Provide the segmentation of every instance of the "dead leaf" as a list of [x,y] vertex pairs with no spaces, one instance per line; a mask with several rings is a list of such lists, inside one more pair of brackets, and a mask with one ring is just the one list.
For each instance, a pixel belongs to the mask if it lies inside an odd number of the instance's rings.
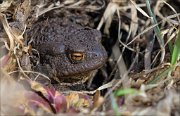
[[92,110],[98,107],[103,103],[104,99],[100,94],[100,92],[101,91],[97,90],[93,98],[93,103]]
[[91,105],[91,104],[87,95],[85,94],[80,94],[73,92],[72,93],[68,93],[70,94],[66,96],[67,104],[68,104],[68,108],[71,107],[79,108],[82,107],[90,107]]

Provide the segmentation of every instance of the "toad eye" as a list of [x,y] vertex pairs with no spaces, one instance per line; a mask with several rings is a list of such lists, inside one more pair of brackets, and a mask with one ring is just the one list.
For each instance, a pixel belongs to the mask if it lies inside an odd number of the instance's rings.
[[85,57],[85,54],[81,52],[74,52],[70,54],[69,55],[70,59],[74,62],[76,62],[83,61]]

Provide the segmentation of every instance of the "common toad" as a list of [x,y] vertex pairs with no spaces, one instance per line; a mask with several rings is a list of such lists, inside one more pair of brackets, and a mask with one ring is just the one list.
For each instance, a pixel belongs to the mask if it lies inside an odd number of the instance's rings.
[[86,27],[83,27],[79,25],[73,23],[69,21],[63,21],[62,19],[58,18],[51,18],[46,20],[38,22],[33,25],[31,29],[28,33],[28,38],[32,38],[32,47],[39,51],[40,57],[40,63],[43,68],[48,69],[42,73],[44,73],[55,80],[62,84],[64,84],[68,85],[84,83],[86,80],[92,76],[94,71],[101,67],[105,62],[107,58],[107,54],[104,48],[101,43],[101,35],[100,31]]

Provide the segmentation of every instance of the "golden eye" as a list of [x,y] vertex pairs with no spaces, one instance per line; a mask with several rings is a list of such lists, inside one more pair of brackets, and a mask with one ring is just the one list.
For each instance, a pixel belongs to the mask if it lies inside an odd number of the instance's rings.
[[70,56],[71,60],[77,61],[81,61],[84,60],[85,55],[83,54],[85,53],[81,53],[75,52],[73,53],[71,53]]

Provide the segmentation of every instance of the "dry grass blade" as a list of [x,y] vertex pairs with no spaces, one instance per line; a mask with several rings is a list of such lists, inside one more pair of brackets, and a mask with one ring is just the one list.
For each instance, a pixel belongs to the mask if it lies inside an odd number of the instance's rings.
[[[164,61],[165,53],[164,39],[162,37],[160,29],[158,25],[154,27],[154,31],[157,37],[157,39],[160,45],[161,51],[161,57],[160,62],[162,63]],[[155,24],[153,25],[157,24],[158,24],[158,23],[154,14],[151,9],[150,2],[151,1],[147,0],[146,1],[147,8],[149,13],[152,18],[151,19],[152,24]]]
[[138,29],[138,20],[137,11],[135,7],[132,7],[131,10],[132,14],[131,12],[131,18],[132,20],[130,26],[130,30],[132,30],[132,37],[134,37],[135,36]]
[[77,2],[75,2],[71,5],[67,7],[71,8],[76,8],[80,5],[86,2],[84,1],[86,0],[80,0]]
[[100,91],[98,89],[93,97],[93,106],[91,110],[93,113],[93,110],[97,108],[98,106],[99,108],[99,104],[100,105],[103,103],[104,99],[100,94]]
[[[29,73],[36,74],[37,75],[35,79],[32,81],[36,81],[37,77],[38,79],[40,75],[41,76],[50,81],[50,78],[47,76],[41,73],[33,71],[27,71],[23,70],[24,73]],[[19,71],[18,69],[17,71],[13,71],[8,73],[10,75],[14,73],[20,72]]]
[[15,41],[21,45],[23,48],[24,46],[24,45],[22,41],[21,40],[20,41],[21,37],[15,34],[9,25],[5,15],[0,13],[0,19],[3,25],[4,29],[6,32],[9,38],[10,44],[9,42],[10,46],[9,49],[10,47],[10,51],[14,51],[15,43]]
[[[169,4],[165,1],[163,1],[167,6],[171,8],[174,13],[177,14],[178,14],[176,10]],[[180,24],[180,19],[178,15],[177,16],[177,18]]]
[[106,34],[109,34],[109,31],[108,30],[110,26],[112,19],[112,18],[114,14],[117,10],[118,9],[118,5],[115,3],[110,2],[107,7],[103,15],[103,17],[102,17],[100,22],[97,28],[97,30],[100,30],[104,22],[106,22],[105,28],[104,31]]
[[8,36],[9,36],[9,43],[10,41],[9,46],[9,50],[13,51],[14,47],[14,38],[15,38],[13,34],[12,36],[12,32],[9,30],[10,28],[5,17],[5,15],[0,13],[0,19]]
[[0,13],[7,10],[10,6],[13,0],[5,0],[7,1],[3,1],[0,5]]
[[59,6],[54,7],[54,5],[52,4],[47,8],[43,8],[44,5],[38,5],[37,7],[37,11],[36,18],[37,18],[46,13],[52,10],[60,8],[64,6],[64,4],[60,4]]
[[136,4],[134,1],[130,0],[133,5],[135,6],[138,11],[148,18],[150,18],[148,14],[137,5]]
[[178,33],[178,28],[174,33],[174,28],[173,27],[169,29],[168,28],[167,36],[168,34],[168,39],[166,43],[165,42],[165,47],[171,40],[172,42],[173,38],[175,38],[175,37]]
[[137,35],[128,43],[126,44],[128,45],[132,44],[134,41],[142,35],[144,34],[156,26],[158,25],[156,24],[157,25],[153,25],[149,27],[148,27]]
[[127,42],[127,46],[131,44],[138,38],[142,35],[144,34],[155,27],[156,26],[163,22],[163,21],[168,20],[177,16],[180,16],[180,13],[176,14],[178,15],[174,14],[176,15],[170,15],[161,21],[159,23],[148,27],[137,35],[128,43]]
[[[160,17],[162,19],[164,19],[165,18],[161,12],[160,13],[161,8],[165,5],[161,3],[164,1],[159,0],[161,1],[157,1],[155,8],[154,6],[154,11],[156,15]],[[170,21],[171,20],[167,20],[168,23],[171,24]]]
[[88,94],[92,94],[91,95],[96,93],[96,91],[99,91],[110,88],[115,84],[115,81],[113,80],[107,83],[92,91],[70,91],[72,90],[68,91],[60,91],[63,93],[69,93],[72,92],[81,93],[85,94],[84,93]]

